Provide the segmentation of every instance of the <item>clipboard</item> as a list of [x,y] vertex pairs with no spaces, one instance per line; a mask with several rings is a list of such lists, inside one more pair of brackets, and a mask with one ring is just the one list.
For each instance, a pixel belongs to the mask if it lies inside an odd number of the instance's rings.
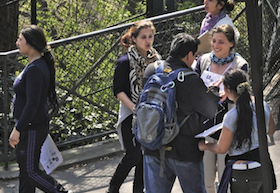
[[222,129],[222,123],[215,125],[212,127],[199,134],[194,137],[196,138],[204,138],[216,132],[221,129]]
[[208,53],[212,51],[211,44],[211,39],[212,37],[209,31],[208,30],[206,31],[197,38],[200,40],[200,44],[198,46],[197,53]]

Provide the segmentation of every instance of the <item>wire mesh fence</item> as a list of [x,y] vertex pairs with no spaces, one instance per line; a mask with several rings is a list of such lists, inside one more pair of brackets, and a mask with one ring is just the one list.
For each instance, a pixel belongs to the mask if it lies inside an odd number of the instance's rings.
[[265,100],[269,103],[272,110],[272,114],[275,121],[277,124],[275,128],[280,129],[280,116],[279,112],[280,108],[280,73],[279,69],[280,65],[280,2],[277,0],[264,0],[263,3],[263,52],[264,53],[263,60],[263,68],[264,80],[263,78],[264,86],[264,92]]
[[[56,58],[56,66],[57,92],[59,96],[60,109],[58,113],[51,121],[50,133],[55,141],[61,149],[70,148],[77,145],[81,145],[115,137],[115,128],[118,116],[118,108],[119,102],[113,95],[112,89],[114,68],[115,63],[118,58],[124,54],[120,44],[120,38],[131,25],[130,20],[126,20],[124,24],[102,29],[84,34],[51,42],[52,51]],[[180,11],[163,15],[158,17],[150,18],[154,23],[157,31],[155,37],[154,48],[166,59],[173,36],[180,32],[186,32],[194,36],[199,36],[201,22],[205,15],[204,7],[195,5],[201,5],[203,1],[192,1],[191,5],[187,5],[188,1],[181,1],[177,0],[176,5]],[[2,137],[6,128],[10,132],[14,124],[10,113],[10,109],[2,111],[5,101],[10,105],[13,93],[11,89],[15,75],[22,70],[27,63],[27,59],[15,52],[3,53],[0,59],[0,65],[1,81],[7,83],[8,93],[8,99],[2,95],[6,92],[1,92],[1,124],[0,133]],[[264,83],[267,85],[276,74],[275,71],[279,69],[279,23],[276,18],[271,22],[270,18],[274,18],[272,12],[267,3],[264,7],[263,25],[264,29],[264,56],[265,60],[263,68],[266,79]],[[239,31],[241,35],[236,50],[239,53],[250,63],[249,48],[245,8],[245,3],[240,2],[236,4],[235,9],[230,15]],[[270,100],[278,96],[279,90],[273,87],[266,92],[271,95]],[[279,2],[274,0],[273,5],[275,11],[279,10]],[[4,143],[8,143],[2,138],[0,145],[2,153],[4,151]],[[7,79],[5,79],[3,68],[4,64],[7,64]],[[133,21],[143,19],[143,14],[138,17],[134,17]],[[8,113],[7,125],[3,122],[5,118],[5,112]],[[187,6],[194,7],[186,10],[183,9]],[[143,1],[136,1],[143,4]],[[1,86],[2,91],[5,89]]]

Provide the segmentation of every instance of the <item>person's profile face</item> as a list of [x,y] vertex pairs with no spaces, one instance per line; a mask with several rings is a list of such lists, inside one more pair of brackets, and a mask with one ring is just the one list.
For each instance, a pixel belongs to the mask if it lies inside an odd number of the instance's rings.
[[24,55],[27,55],[29,51],[29,50],[31,47],[27,42],[24,36],[20,33],[17,42],[16,40],[16,45],[18,48],[20,53]]
[[204,4],[206,12],[210,13],[212,17],[216,15],[221,11],[222,7],[219,3],[218,5],[218,0],[204,0]]

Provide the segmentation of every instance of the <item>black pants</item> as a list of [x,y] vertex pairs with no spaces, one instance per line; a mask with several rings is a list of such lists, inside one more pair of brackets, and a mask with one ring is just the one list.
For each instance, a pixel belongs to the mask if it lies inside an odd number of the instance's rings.
[[133,186],[133,189],[142,190],[143,190],[144,187],[143,182],[143,159],[141,151],[141,146],[135,139],[131,129],[132,125],[132,115],[123,120],[122,127],[121,126],[122,131],[122,135],[125,149],[126,149],[125,153],[114,174],[111,180],[110,185],[110,186],[114,186],[118,188],[121,186],[131,169],[135,166],[136,166],[135,170]]
[[41,146],[42,146],[48,134],[48,126],[44,126],[44,129],[40,128],[40,130],[29,130],[25,132],[21,132],[20,137],[20,141],[16,148],[17,161],[19,165],[20,170],[19,179],[20,182],[19,187],[19,193],[35,193],[36,187],[47,193],[59,193],[58,188],[62,186],[56,182],[56,180],[39,169],[39,162],[41,150]]

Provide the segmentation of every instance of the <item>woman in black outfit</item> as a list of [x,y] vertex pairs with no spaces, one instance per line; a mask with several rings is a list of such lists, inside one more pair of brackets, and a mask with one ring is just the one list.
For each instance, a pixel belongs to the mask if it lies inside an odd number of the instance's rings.
[[13,88],[14,88],[15,94],[13,102],[13,113],[16,123],[12,132],[10,135],[9,142],[12,147],[17,149],[16,150],[17,161],[20,169],[19,180],[20,181],[19,188],[19,193],[35,193],[36,187],[45,192],[52,193],[64,193],[68,192],[54,179],[39,169],[39,163],[41,148],[48,134],[49,128],[49,122],[50,118],[48,112],[50,107],[53,110],[57,110],[58,106],[57,98],[55,88],[55,75],[54,60],[52,55],[48,49],[46,39],[43,30],[39,27],[35,25],[31,25],[23,28],[16,43],[20,53],[28,57],[28,64],[15,80]]
[[132,132],[132,119],[133,109],[142,90],[142,80],[143,74],[147,65],[161,58],[153,47],[154,35],[156,31],[151,21],[139,21],[132,25],[132,27],[121,37],[121,43],[128,52],[118,60],[115,68],[113,88],[114,90],[114,95],[120,100],[119,121],[118,119],[117,129],[122,147],[125,152],[124,156],[118,166],[111,180],[109,190],[106,192],[111,193],[118,193],[120,187],[124,181],[131,169],[136,165],[133,186],[133,193],[143,193],[143,166],[142,155],[139,143],[135,140],[133,140],[134,136]]

